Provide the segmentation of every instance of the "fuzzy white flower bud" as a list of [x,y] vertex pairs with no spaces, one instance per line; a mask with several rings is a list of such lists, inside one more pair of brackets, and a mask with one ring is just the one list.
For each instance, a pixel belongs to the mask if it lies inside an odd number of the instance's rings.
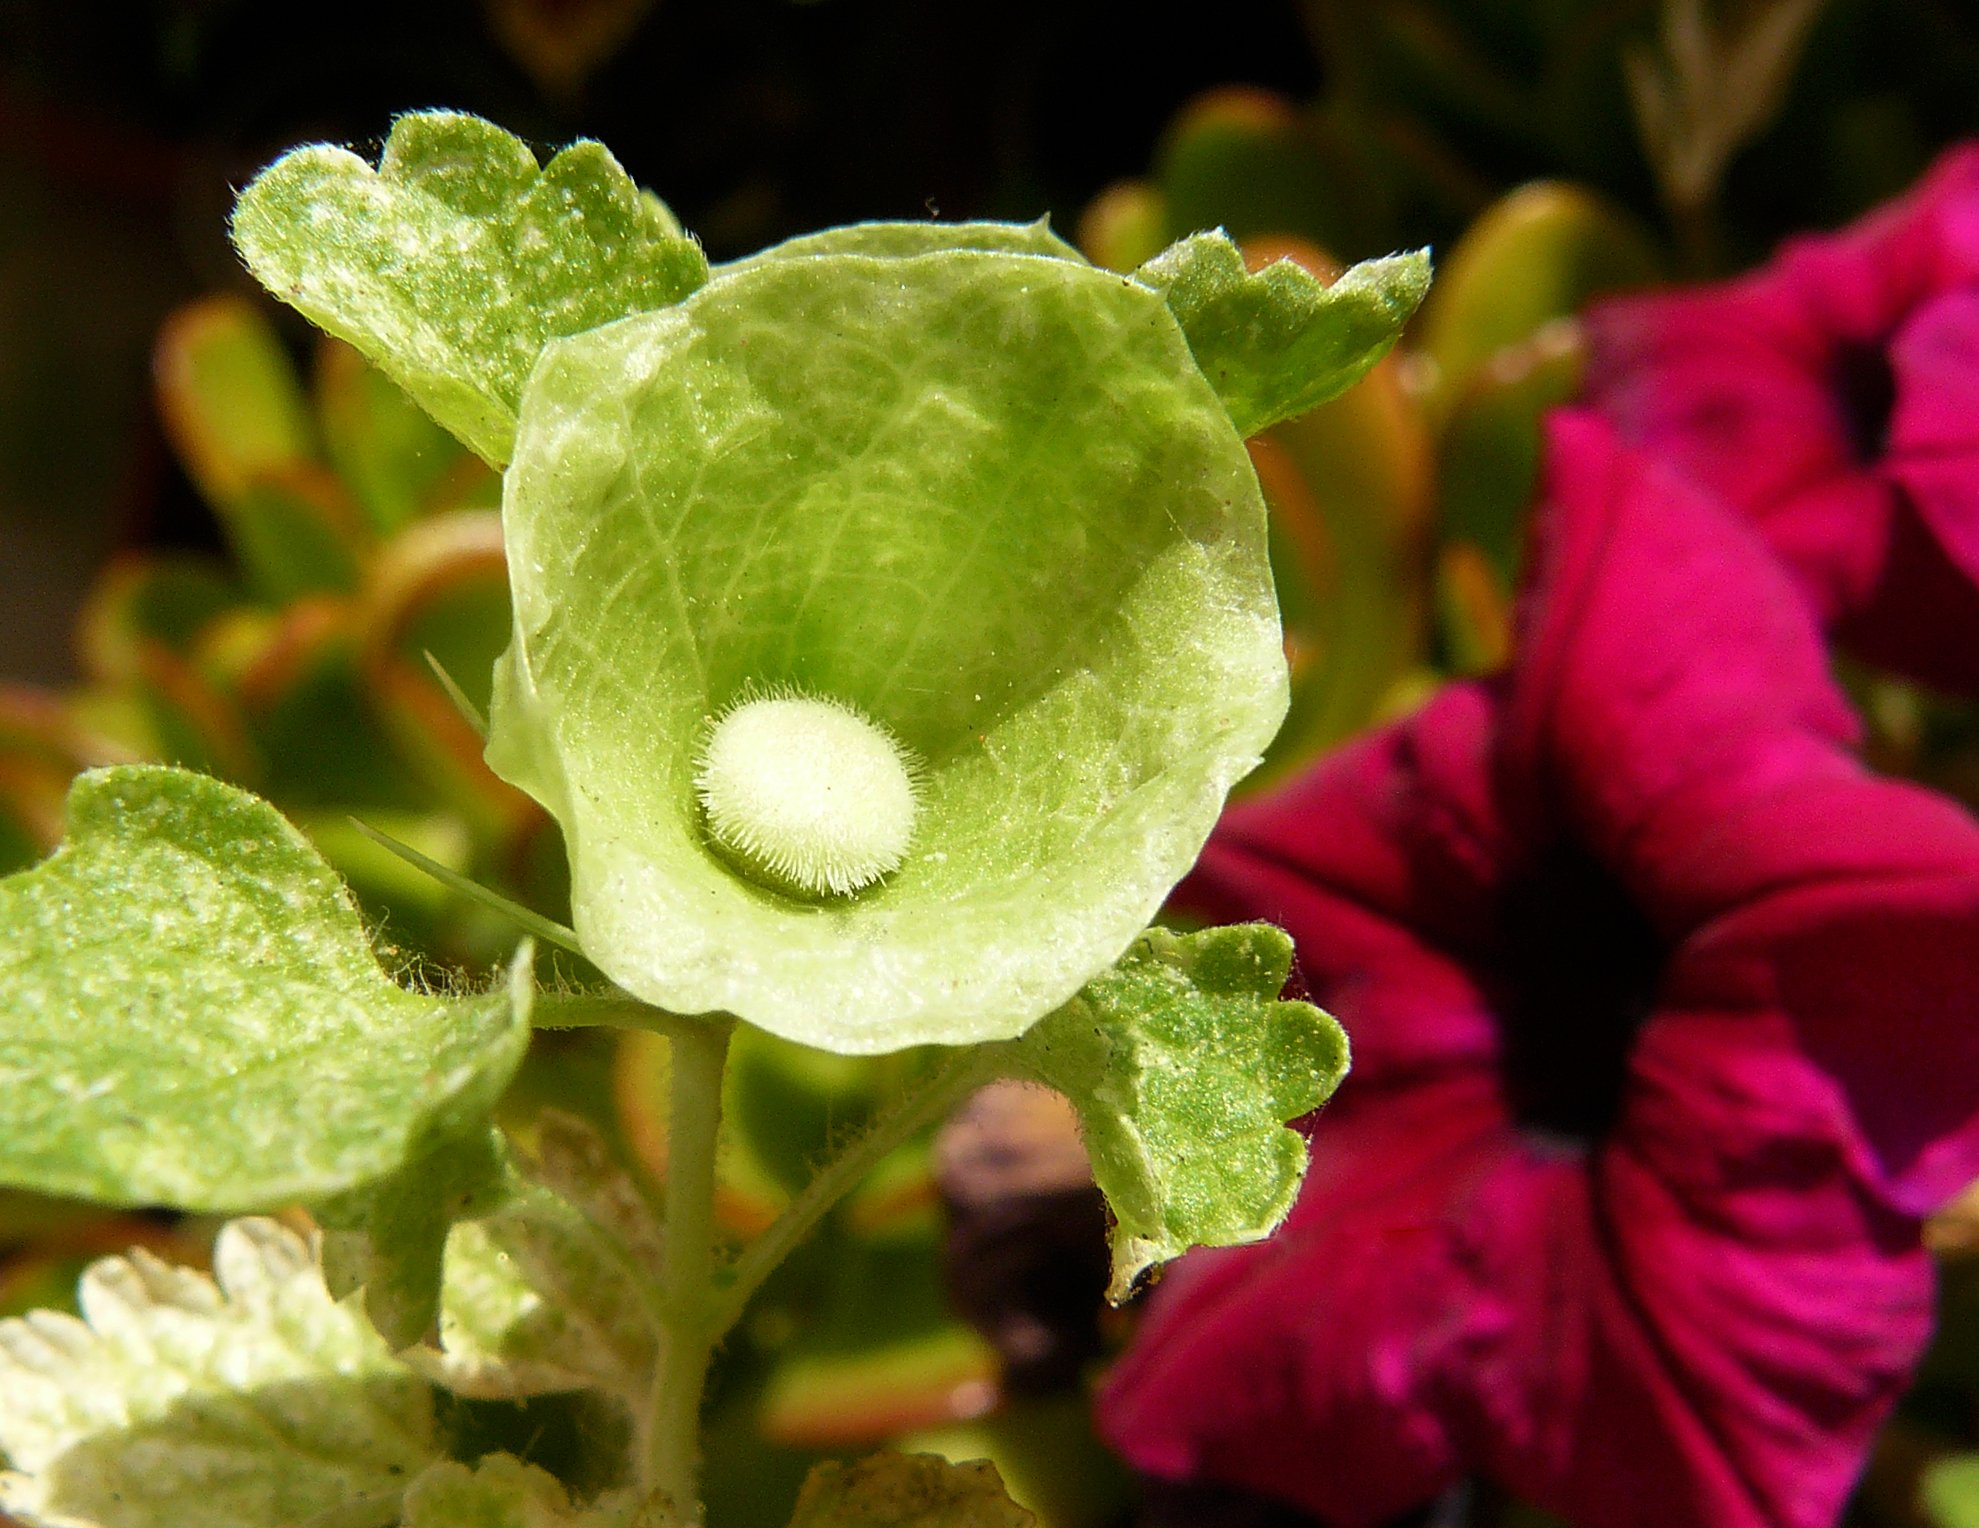
[[911,840],[918,806],[919,761],[886,730],[843,701],[786,691],[745,696],[717,718],[698,756],[695,783],[710,837],[739,866],[780,889],[815,897],[856,893],[900,867]]

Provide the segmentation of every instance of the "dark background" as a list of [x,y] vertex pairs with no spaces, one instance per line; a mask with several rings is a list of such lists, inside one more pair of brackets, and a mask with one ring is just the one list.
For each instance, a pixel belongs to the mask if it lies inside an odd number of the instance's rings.
[[[247,285],[223,237],[233,189],[284,148],[315,138],[376,147],[396,110],[441,105],[471,109],[548,146],[582,134],[599,137],[723,259],[810,228],[867,217],[1054,217],[1063,230],[1107,182],[1145,172],[1176,109],[1207,87],[1240,81],[1319,101],[1331,120],[1421,172],[1422,194],[1385,198],[1384,222],[1340,243],[1446,242],[1490,196],[1534,173],[1573,174],[1656,219],[1655,189],[1634,140],[1617,62],[1623,44],[1654,35],[1656,0],[1285,0],[1191,6],[1055,0],[720,0],[502,0],[301,6],[254,0],[0,0],[0,561],[8,597],[0,674],[57,681],[71,674],[68,627],[87,577],[117,544],[203,543],[212,531],[152,420],[147,370],[152,333],[171,306],[206,290]],[[1979,17],[1965,0],[1829,0],[1785,112],[1735,168],[1726,201],[1738,211],[1726,249],[1749,257],[1786,228],[1835,221],[1907,180],[1935,149],[1979,121]],[[594,23],[621,32],[574,65],[562,43]]]
[[[498,36],[491,7],[475,3],[279,5],[242,0],[120,6],[0,1],[0,556],[8,599],[0,673],[52,680],[71,672],[67,623],[88,574],[119,541],[200,541],[204,519],[151,418],[146,362],[153,330],[173,304],[216,287],[245,285],[223,235],[233,190],[289,145],[313,139],[375,145],[395,111],[430,105],[471,109],[545,145],[598,136],[723,259],[818,225],[885,216],[1033,216],[1074,212],[1104,181],[1139,170],[1165,118],[1196,89],[1226,79],[1255,80],[1305,94],[1316,80],[1313,56],[1291,5],[1227,5],[1223,23],[1175,46],[1158,11],[1022,0],[991,7],[889,0],[750,0],[654,6],[629,39],[581,83],[541,77]],[[1128,30],[1156,41],[1131,67],[1122,47]]]

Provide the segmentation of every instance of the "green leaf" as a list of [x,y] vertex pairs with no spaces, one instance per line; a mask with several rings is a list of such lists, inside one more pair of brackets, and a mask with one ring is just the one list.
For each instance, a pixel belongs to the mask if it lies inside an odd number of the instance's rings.
[[588,1508],[574,1506],[562,1482],[544,1471],[503,1453],[481,1457],[472,1467],[447,1460],[431,1467],[406,1490],[401,1528],[677,1528],[681,1521],[660,1497],[638,1500],[630,1492],[611,1492]]
[[258,280],[325,330],[355,346],[461,440],[493,465],[507,462],[521,389],[545,341],[676,302],[706,279],[706,262],[697,245],[680,236],[663,208],[641,194],[603,145],[581,140],[540,167],[527,144],[479,118],[451,112],[420,112],[397,119],[378,167],[341,148],[319,144],[294,150],[258,175],[241,196],[233,220],[234,242]]
[[1454,405],[1503,349],[1530,340],[1553,320],[1570,317],[1603,292],[1647,285],[1662,276],[1662,263],[1647,233],[1628,212],[1591,191],[1569,183],[1538,181],[1517,188],[1482,211],[1442,260],[1434,294],[1425,304],[1417,333],[1422,353],[1435,363],[1433,375],[1438,413]]
[[1112,1300],[1125,1299],[1145,1270],[1196,1245],[1231,1245],[1263,1239],[1292,1206],[1308,1158],[1304,1138],[1284,1126],[1324,1104],[1348,1069],[1347,1037],[1331,1017],[1307,1003],[1278,1000],[1291,968],[1292,942],[1276,927],[1254,924],[1211,929],[1183,937],[1153,929],[1129,957],[1036,1028],[1017,1049],[1019,1067],[1067,1095],[1079,1112],[1095,1178],[1114,1212]]
[[340,1298],[362,1286],[367,1314],[394,1349],[406,1348],[432,1334],[440,1314],[443,1257],[453,1223],[489,1212],[507,1194],[503,1140],[498,1132],[485,1129],[439,1146],[377,1183],[340,1196],[318,1209],[326,1229],[324,1265],[327,1285]]
[[326,337],[318,350],[313,381],[318,422],[326,454],[363,509],[372,531],[387,537],[422,514],[448,506],[496,503],[500,488],[487,469],[392,382],[349,345]]
[[0,1183],[125,1205],[163,1204],[221,1213],[321,1200],[382,1179],[484,1123],[527,1046],[530,984],[520,962],[509,991],[456,1000],[405,992],[381,972],[349,894],[310,844],[266,802],[210,778],[161,766],[128,766],[83,774],[70,792],[66,844],[43,864],[0,882]]
[[486,1399],[514,1399],[594,1387],[636,1413],[646,1404],[660,1340],[651,1287],[660,1257],[661,1232],[642,1194],[595,1130],[573,1116],[546,1110],[539,1120],[534,1153],[522,1153],[521,1167],[528,1182],[491,1217],[455,1226],[448,1247],[439,1346],[406,1354],[417,1369],[459,1395]]
[[176,310],[161,328],[152,357],[161,418],[187,472],[209,503],[226,515],[251,482],[266,475],[290,473],[315,461],[314,439],[305,400],[294,367],[261,307],[235,295],[207,297]]
[[1924,1473],[1919,1496],[1927,1519],[1938,1528],[1979,1528],[1979,1453],[1967,1453],[1944,1458],[1931,1464]]
[[429,1386],[396,1362],[357,1312],[328,1298],[307,1244],[274,1221],[248,1219],[225,1227],[214,1249],[215,1280],[164,1264],[143,1251],[93,1264],[80,1283],[81,1320],[48,1312],[0,1323],[0,1450],[16,1473],[0,1475],[0,1508],[29,1524],[115,1528],[258,1528],[307,1522],[334,1511],[337,1528],[382,1528],[396,1521],[405,1483],[438,1456]]
[[1036,1517],[1010,1500],[994,1465],[985,1460],[956,1464],[932,1455],[884,1453],[849,1463],[829,1461],[817,1465],[805,1482],[789,1528],[1036,1528]]
[[1028,224],[996,222],[881,221],[851,224],[799,236],[719,268],[723,275],[768,261],[820,256],[859,255],[877,258],[903,258],[961,250],[1010,254],[1024,254],[1086,263],[1080,252],[1053,232],[1044,217]]
[[1329,285],[1289,259],[1278,259],[1255,274],[1247,273],[1239,248],[1220,230],[1184,238],[1138,269],[1134,278],[1163,294],[1187,336],[1198,363],[1222,399],[1239,434],[1247,436],[1318,405],[1347,389],[1392,348],[1404,325],[1429,289],[1431,270],[1427,250],[1357,263]]
[[[1070,260],[963,250],[883,260],[844,254],[769,261],[721,274],[686,302],[548,348],[527,393],[503,518],[515,594],[515,637],[497,672],[488,761],[556,814],[572,849],[574,923],[586,953],[626,989],[673,1012],[727,1011],[794,1040],[847,1053],[1010,1037],[1062,1002],[1124,950],[1197,855],[1231,783],[1252,767],[1285,711],[1286,683],[1258,486],[1239,440],[1161,300],[1138,284]],[[854,706],[921,761],[913,828],[899,869],[857,894],[816,900],[778,894],[733,869],[704,834],[695,778],[711,719],[739,700],[783,687]]]

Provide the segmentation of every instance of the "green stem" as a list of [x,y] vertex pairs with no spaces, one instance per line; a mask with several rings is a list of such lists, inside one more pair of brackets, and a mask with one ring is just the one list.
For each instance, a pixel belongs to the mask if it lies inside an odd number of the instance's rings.
[[722,1079],[732,1024],[721,1018],[679,1028],[671,1034],[671,1099],[666,1186],[666,1228],[660,1291],[671,1317],[654,1379],[645,1427],[646,1482],[667,1494],[686,1523],[701,1523],[699,1417],[708,1366],[720,1330],[708,1320],[714,1255],[714,1202],[717,1134],[720,1126]]
[[584,954],[574,930],[545,917],[497,893],[354,816],[348,819],[357,831],[454,892],[502,914],[527,933],[579,956]]
[[802,1242],[825,1216],[884,1157],[921,1128],[944,1115],[959,1099],[997,1073],[997,1047],[980,1046],[960,1049],[917,1090],[838,1153],[810,1181],[772,1225],[743,1251],[734,1264],[728,1285],[716,1296],[709,1314],[709,1333],[716,1342],[739,1320],[755,1292],[782,1261]]
[[601,1027],[644,1030],[672,1038],[707,1032],[710,1020],[673,1014],[618,991],[574,992],[540,991],[535,995],[531,1018],[535,1028],[550,1030]]

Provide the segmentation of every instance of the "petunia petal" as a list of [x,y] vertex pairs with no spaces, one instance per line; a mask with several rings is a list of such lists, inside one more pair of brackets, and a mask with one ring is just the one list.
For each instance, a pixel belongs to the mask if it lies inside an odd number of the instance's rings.
[[1614,424],[1624,440],[1644,447],[1735,508],[1754,517],[1788,517],[1808,487],[1851,475],[1856,469],[1828,381],[1832,343],[1775,283],[1749,279],[1724,286],[1650,293],[1597,304],[1584,318],[1588,349],[1584,398]]
[[[1979,595],[1972,592],[1979,584],[1979,290],[1950,293],[1924,306],[1903,328],[1891,349],[1898,390],[1883,473],[1896,482],[1961,576],[1952,587],[1966,590],[1963,608],[1934,611],[1940,645],[1979,647],[1979,642],[1956,644],[1945,640],[1958,631],[1979,635]],[[1946,623],[1958,616],[1966,619],[1956,627]]]
[[1979,1175],[1979,1098],[1970,1081],[1979,1074],[1979,826],[1953,804],[1899,782],[1857,778],[1806,783],[1741,813],[1734,833],[1696,847],[1700,863],[1720,849],[1728,860],[1766,867],[1776,879],[1767,887],[1745,876],[1747,899],[1696,936],[1680,965],[1689,982],[1758,981],[1760,994],[1790,1016],[1797,1042],[1828,1079],[1838,1111],[1852,1124],[1856,1171],[1890,1204],[1915,1215],[1929,1213]]
[[[1866,594],[1845,604],[1849,613],[1832,627],[1836,642],[1863,659],[1960,694],[1979,693],[1979,580],[1952,560],[1947,547],[1952,539],[1931,528],[1926,519],[1940,526],[1971,523],[1976,462],[1970,467],[1915,459],[1885,464],[1878,484],[1859,486],[1909,500],[1893,515],[1876,520],[1887,530]],[[1782,545],[1782,556],[1793,557],[1793,551]]]
[[[1100,1399],[1103,1430],[1142,1469],[1265,1490],[1346,1528],[1376,1524],[1474,1471],[1587,1528],[1829,1528],[1930,1330],[1931,1280],[1916,1217],[1979,1170],[1979,823],[1927,790],[1870,776],[1849,750],[1855,730],[1804,605],[1752,529],[1674,473],[1620,447],[1604,425],[1570,413],[1556,420],[1516,660],[1501,682],[1455,686],[1413,718],[1340,753],[1290,789],[1233,810],[1185,892],[1218,917],[1274,915],[1298,937],[1304,982],[1354,1036],[1357,1071],[1313,1134],[1314,1167],[1301,1203],[1275,1241],[1179,1266]],[[1573,909],[1524,898],[1547,866],[1577,859],[1613,876],[1657,932],[1654,1003],[1629,1052],[1617,1117],[1567,1140],[1509,1114],[1524,1012],[1510,918],[1540,917],[1565,942]],[[1632,1022],[1591,1007],[1588,1025]],[[1566,987],[1599,1003],[1600,981]]]
[[1465,1453],[1439,1403],[1489,1314],[1446,1222],[1450,1204],[1463,1196],[1511,1141],[1488,1077],[1469,1075],[1389,1093],[1343,1128],[1332,1118],[1317,1136],[1304,1194],[1291,1219],[1269,1243],[1184,1259],[1158,1289],[1136,1345],[1111,1375],[1098,1400],[1101,1432],[1133,1465],[1158,1477],[1210,1479],[1290,1500],[1341,1528],[1368,1528],[1435,1497],[1464,1473]]
[[1590,1528],[1826,1528],[1838,1517],[1871,1436],[1901,1391],[1930,1331],[1932,1279],[1912,1220],[1878,1204],[1852,1175],[1825,1076],[1800,1053],[1785,1017],[1763,1005],[1745,1009],[1665,1008],[1641,1036],[1623,1122],[1595,1159],[1587,1198],[1556,1195],[1548,1251],[1579,1274],[1531,1272],[1542,1253],[1529,1243],[1505,1293],[1519,1308],[1506,1358],[1532,1408],[1531,1438],[1497,1430],[1486,1467],[1518,1492]]
[[1502,848],[1491,795],[1492,700],[1481,685],[1449,687],[1416,717],[1337,754],[1287,788],[1230,809],[1195,870],[1177,893],[1177,906],[1216,922],[1263,918],[1293,931],[1298,952],[1297,982],[1329,994],[1329,1006],[1348,1030],[1355,1054],[1348,1095],[1389,1072],[1494,1064],[1500,1042],[1485,1001],[1461,963],[1461,951],[1478,952],[1496,937],[1495,898]]
[[1585,317],[1589,358],[1585,397],[1622,432],[1753,521],[1792,571],[1819,620],[1850,650],[1871,661],[1959,691],[1979,689],[1979,513],[1971,485],[1979,459],[1973,399],[1979,392],[1979,143],[1948,152],[1912,192],[1841,232],[1791,239],[1765,269],[1726,283],[1625,297],[1596,305]]
[[1854,737],[1856,721],[1830,680],[1818,635],[1783,575],[1752,531],[1661,465],[1619,445],[1605,424],[1586,414],[1562,412],[1551,420],[1545,499],[1536,533],[1536,565],[1521,608],[1520,653],[1509,682],[1503,771],[1525,833],[1573,832],[1614,872],[1659,927],[1672,934],[1671,913],[1689,900],[1665,870],[1686,844],[1717,827],[1725,804],[1804,774],[1843,768],[1839,745]]

